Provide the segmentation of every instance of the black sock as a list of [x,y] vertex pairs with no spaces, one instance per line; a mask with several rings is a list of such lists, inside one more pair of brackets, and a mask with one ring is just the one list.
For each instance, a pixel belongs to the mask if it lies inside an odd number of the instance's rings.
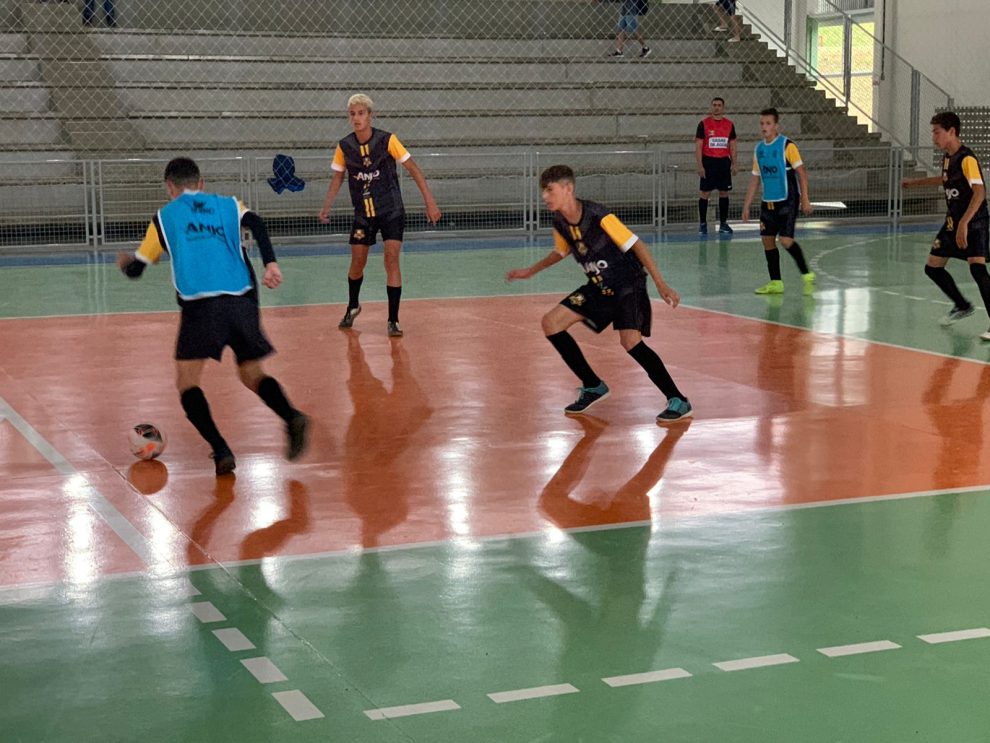
[[201,435],[210,445],[214,451],[229,449],[225,441],[219,432],[212,417],[208,402],[199,386],[186,389],[181,395],[181,404],[189,420]]
[[402,287],[400,286],[387,286],[388,306],[388,322],[398,322],[398,316]]
[[356,279],[348,278],[348,282],[349,298],[348,307],[350,310],[359,306],[359,295],[363,280],[363,276]]
[[698,204],[699,218],[699,223],[703,224],[707,222],[707,215],[709,200],[705,198],[699,198]]
[[781,273],[779,252],[777,248],[773,248],[772,250],[766,250],[764,251],[770,278],[772,280],[781,280]]
[[724,224],[728,221],[729,205],[729,197],[719,197],[719,211],[720,223]]
[[279,417],[288,422],[298,415],[299,411],[292,407],[278,381],[274,377],[266,376],[260,382],[258,388],[257,393],[267,406],[273,410]]
[[950,273],[943,267],[934,267],[926,265],[924,270],[926,275],[952,300],[956,308],[961,309],[965,309],[971,306],[971,303],[962,295]]
[[677,387],[661,359],[646,343],[642,341],[628,351],[629,355],[646,371],[649,377],[665,396],[669,399],[673,397],[686,398]]
[[800,246],[797,242],[793,242],[790,247],[785,248],[795,261],[801,274],[807,274],[809,270],[803,254],[803,252]]
[[987,268],[986,264],[973,263],[969,266],[971,274],[978,285],[981,297],[989,316],[990,314],[990,273]]
[[549,341],[553,345],[568,366],[581,381],[583,387],[590,388],[598,387],[602,381],[591,368],[573,337],[566,330],[546,337]]

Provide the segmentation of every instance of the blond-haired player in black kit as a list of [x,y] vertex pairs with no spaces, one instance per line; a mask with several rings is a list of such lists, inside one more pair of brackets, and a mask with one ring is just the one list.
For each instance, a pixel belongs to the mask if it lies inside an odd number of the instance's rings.
[[[904,180],[902,185],[906,188],[930,185],[941,185],[944,189],[947,206],[947,213],[944,224],[934,240],[925,268],[926,275],[955,303],[941,321],[941,325],[949,325],[972,314],[975,308],[960,292],[954,280],[945,267],[951,257],[966,260],[969,264],[970,272],[979,289],[985,307],[990,316],[990,275],[986,266],[990,253],[990,213],[987,206],[985,185],[979,161],[973,152],[960,141],[960,119],[954,112],[941,112],[931,119],[933,145],[945,152],[941,176]],[[990,330],[981,334],[981,339],[990,341]]]
[[405,224],[405,213],[399,185],[396,164],[403,164],[423,195],[428,222],[435,224],[441,219],[441,213],[421,171],[395,134],[372,127],[373,102],[366,94],[355,94],[348,100],[348,115],[354,132],[338,142],[331,167],[334,171],[323,206],[318,216],[321,222],[328,224],[331,206],[346,176],[355,213],[350,236],[352,258],[348,273],[349,303],[339,327],[349,329],[360,312],[359,294],[370,247],[375,244],[377,233],[381,230],[384,249],[388,304],[387,332],[391,338],[404,335],[397,321],[402,284],[399,259]]
[[580,321],[599,334],[611,324],[619,332],[621,344],[667,398],[667,408],[657,416],[658,423],[665,424],[693,416],[692,405],[677,387],[659,356],[642,341],[651,332],[652,308],[646,285],[647,273],[652,278],[662,299],[673,308],[679,304],[680,296],[664,280],[644,243],[603,205],[574,197],[575,175],[567,165],[554,165],[544,170],[539,179],[543,201],[553,214],[554,248],[546,257],[529,267],[510,270],[505,276],[508,281],[526,279],[572,254],[588,277],[588,282],[566,297],[542,318],[542,328],[548,339],[582,383],[577,400],[564,409],[567,414],[581,414],[609,395],[609,388],[591,368],[573,337],[566,330]]

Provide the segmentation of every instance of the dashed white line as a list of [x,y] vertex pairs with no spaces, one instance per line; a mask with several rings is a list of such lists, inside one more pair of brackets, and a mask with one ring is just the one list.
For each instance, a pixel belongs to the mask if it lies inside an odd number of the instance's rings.
[[212,623],[226,620],[226,617],[209,601],[196,602],[189,605],[190,609],[200,622],[205,623]]
[[799,659],[788,654],[773,654],[775,655],[760,656],[740,659],[736,660],[713,663],[713,665],[723,671],[731,672],[799,662]]
[[644,684],[691,677],[692,674],[681,668],[671,668],[667,669],[647,672],[627,675],[602,678],[603,682],[613,688],[633,685]]
[[238,628],[226,628],[214,630],[213,634],[223,643],[228,651],[235,652],[252,649],[256,647]]
[[274,692],[272,695],[279,703],[292,717],[296,721],[301,721],[324,718],[325,716],[300,690],[290,690],[288,691]]
[[918,635],[918,639],[930,644],[937,644],[990,637],[990,628],[982,627],[971,629],[945,632],[932,634]]
[[453,699],[430,702],[365,710],[364,713],[369,719],[377,721],[415,715],[457,710],[462,709]]
[[570,684],[558,684],[507,691],[487,694],[490,699],[496,703],[505,703],[552,696],[575,693],[579,692],[579,689]]
[[254,677],[262,684],[273,683],[288,680],[286,676],[277,668],[271,660],[266,657],[256,657],[254,658],[242,659],[241,662]]
[[892,650],[901,648],[901,646],[890,641],[884,640],[879,641],[860,643],[855,644],[822,648],[817,649],[819,653],[831,658]]

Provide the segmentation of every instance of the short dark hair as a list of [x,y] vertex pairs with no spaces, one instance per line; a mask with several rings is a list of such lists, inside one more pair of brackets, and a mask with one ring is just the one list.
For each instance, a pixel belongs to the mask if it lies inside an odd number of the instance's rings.
[[725,102],[724,98],[720,97],[721,96],[717,96],[713,98],[711,102],[713,103],[717,101],[721,102],[724,106]]
[[779,122],[779,113],[777,109],[773,107],[769,107],[760,111],[760,116],[772,116],[775,122]]
[[540,189],[546,188],[552,183],[562,182],[575,184],[575,176],[573,171],[568,165],[558,164],[547,168],[540,174]]
[[179,157],[171,160],[167,165],[165,169],[164,180],[172,183],[177,186],[193,186],[197,185],[201,177],[201,173],[195,161],[190,158],[184,157]]
[[959,116],[955,113],[951,111],[946,111],[935,114],[931,119],[930,124],[939,126],[947,132],[951,129],[955,129],[956,137],[960,136],[961,130],[961,124]]

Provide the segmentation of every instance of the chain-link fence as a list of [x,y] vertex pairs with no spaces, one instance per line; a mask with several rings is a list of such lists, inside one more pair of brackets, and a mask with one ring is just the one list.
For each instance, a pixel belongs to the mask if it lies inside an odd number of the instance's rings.
[[[588,195],[611,204],[633,224],[673,225],[690,197],[690,158],[680,163],[713,96],[723,96],[745,152],[758,138],[758,110],[775,105],[804,152],[820,153],[819,175],[859,193],[873,177],[878,205],[887,197],[879,174],[890,153],[878,135],[859,123],[780,52],[775,28],[789,19],[790,0],[741,1],[742,23],[718,31],[719,19],[710,3],[653,1],[643,15],[626,16],[622,35],[617,27],[627,3],[592,0],[507,0],[481,8],[466,0],[400,0],[370,4],[341,0],[227,3],[216,0],[56,2],[0,0],[0,159],[14,163],[1,177],[0,238],[3,243],[104,245],[133,239],[161,199],[161,163],[175,155],[190,155],[202,161],[212,189],[237,192],[270,218],[276,237],[323,239],[344,230],[349,206],[341,193],[328,228],[314,219],[330,178],[329,161],[335,142],[350,132],[344,105],[350,94],[364,91],[376,101],[376,126],[396,132],[423,169],[446,216],[437,231],[495,229],[527,231],[545,223],[533,182],[541,164],[566,156],[584,173]],[[276,194],[267,184],[276,154],[292,155],[306,189]],[[425,227],[419,193],[403,178],[412,232]],[[923,91],[913,97],[916,121],[928,113]],[[891,92],[892,119],[900,119],[900,93]]]

